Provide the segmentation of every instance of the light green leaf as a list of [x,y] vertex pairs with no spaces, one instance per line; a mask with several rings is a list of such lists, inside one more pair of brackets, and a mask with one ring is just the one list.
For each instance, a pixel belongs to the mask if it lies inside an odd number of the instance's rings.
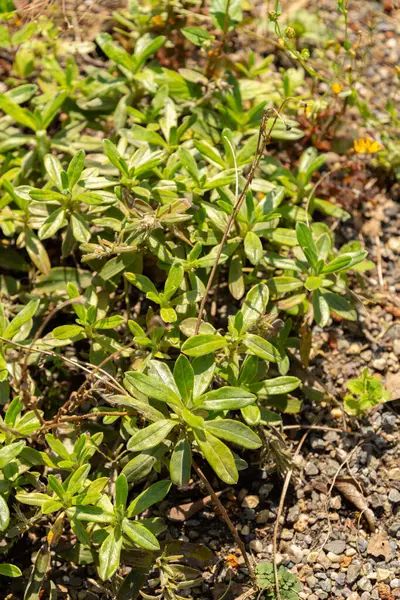
[[99,551],[99,575],[102,580],[105,581],[111,578],[117,570],[119,566],[123,539],[119,529],[112,529],[112,530],[104,540]]
[[125,375],[130,384],[140,392],[151,398],[153,398],[170,404],[174,406],[183,407],[182,401],[173,389],[171,389],[153,377],[138,372],[128,371]]
[[2,576],[11,577],[13,578],[22,576],[22,574],[21,570],[17,566],[7,563],[2,563],[4,564],[0,564],[0,575]]
[[31,320],[36,313],[39,306],[40,302],[39,300],[32,300],[18,313],[6,328],[3,334],[3,337],[10,340],[19,332],[22,326],[26,323]]
[[259,283],[251,288],[247,294],[241,309],[242,310],[243,320],[242,333],[246,331],[258,321],[265,313],[269,298],[269,289],[265,284]]
[[261,440],[250,428],[239,421],[237,421],[230,419],[216,419],[206,423],[206,430],[215,436],[226,441],[234,443],[245,448],[252,449],[259,448],[262,444]]
[[166,419],[158,421],[135,433],[130,439],[127,445],[128,451],[137,452],[155,447],[165,439],[173,428],[177,425],[177,421]]
[[54,236],[59,229],[63,226],[66,214],[65,208],[61,207],[51,213],[40,228],[38,234],[39,239],[42,240],[47,239]]
[[244,345],[255,355],[264,360],[275,363],[280,361],[280,354],[278,349],[276,348],[269,342],[263,338],[255,334],[246,334],[246,335],[243,341]]
[[153,551],[159,550],[160,546],[156,538],[153,533],[138,521],[129,521],[128,519],[124,518],[122,522],[122,527],[123,531],[128,538],[134,543],[138,546],[146,550]]
[[0,531],[5,531],[7,528],[9,524],[10,518],[10,514],[8,506],[6,501],[2,495],[0,493]]
[[189,356],[197,357],[212,353],[223,348],[227,345],[227,341],[224,337],[217,335],[199,334],[201,335],[195,335],[184,342],[182,346],[182,351]]
[[221,480],[230,485],[232,484],[236,484],[238,480],[238,473],[234,458],[232,453],[227,446],[216,437],[205,431],[198,431],[194,430],[194,434],[197,442],[204,456]]
[[134,499],[129,506],[126,514],[129,519],[144,512],[148,508],[156,503],[161,502],[168,493],[172,483],[168,480],[162,480],[151,485]]
[[227,386],[209,392],[200,397],[196,401],[196,407],[201,407],[210,410],[215,410],[220,411],[224,410],[239,409],[255,402],[256,398],[253,394],[240,388]]
[[170,461],[170,476],[173,483],[179,487],[181,487],[188,484],[190,479],[191,474],[192,456],[190,443],[186,438],[182,438],[176,443]]

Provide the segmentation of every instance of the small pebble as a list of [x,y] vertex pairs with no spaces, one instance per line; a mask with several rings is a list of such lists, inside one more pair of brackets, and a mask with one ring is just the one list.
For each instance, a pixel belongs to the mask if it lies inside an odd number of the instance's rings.
[[400,502],[400,492],[396,489],[394,488],[390,490],[388,497],[389,501],[396,504]]
[[370,592],[372,589],[372,584],[370,580],[366,577],[362,577],[357,583],[357,586],[359,590]]
[[304,470],[306,475],[310,476],[317,475],[319,474],[319,470],[315,464],[311,462],[308,462],[306,465]]
[[247,495],[243,500],[241,506],[245,508],[253,509],[257,507],[260,501],[258,496],[254,495]]
[[339,554],[343,554],[346,548],[346,542],[342,540],[336,540],[330,542],[326,544],[325,549],[329,552],[339,555]]

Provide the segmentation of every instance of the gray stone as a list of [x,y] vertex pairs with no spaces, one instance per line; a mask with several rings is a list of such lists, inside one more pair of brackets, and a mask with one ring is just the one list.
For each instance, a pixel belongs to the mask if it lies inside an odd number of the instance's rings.
[[349,585],[353,584],[357,579],[361,571],[362,567],[362,563],[358,561],[352,561],[347,570],[346,576],[346,580]]
[[363,577],[358,581],[357,586],[359,590],[370,592],[372,589],[372,584],[370,580],[366,577]]
[[299,547],[293,544],[287,549],[287,553],[289,558],[294,564],[298,564],[302,561],[303,557],[303,550]]
[[360,552],[360,553],[364,553],[367,549],[368,545],[368,541],[365,539],[361,537],[358,540],[358,548]]
[[380,371],[384,371],[386,367],[387,363],[387,360],[384,358],[378,358],[372,361],[372,366],[375,370]]
[[395,589],[400,588],[400,579],[398,578],[394,578],[390,583],[390,587],[393,589]]
[[388,569],[384,568],[377,568],[376,573],[376,578],[378,582],[383,582],[387,583],[393,579],[394,573]]
[[332,588],[332,585],[330,580],[327,579],[320,582],[320,585],[323,591],[327,592],[331,592]]
[[252,540],[249,545],[252,551],[253,551],[257,554],[259,554],[263,552],[264,550],[264,546],[261,540]]
[[336,540],[330,542],[326,544],[325,549],[329,552],[331,552],[338,555],[343,554],[346,548],[346,542],[342,540]]
[[312,462],[307,462],[304,470],[306,475],[311,476],[319,474],[319,470],[316,465]]
[[400,501],[400,493],[397,489],[393,488],[394,489],[391,489],[389,493],[388,498],[392,503],[399,503]]
[[338,462],[334,460],[329,460],[324,470],[324,473],[330,477],[331,477],[335,476],[340,466]]
[[366,591],[361,595],[361,599],[359,600],[370,600],[371,596],[372,595],[368,592]]
[[281,533],[281,539],[287,541],[292,539],[294,535],[293,531],[290,530],[286,528],[284,528]]
[[295,523],[299,518],[300,514],[300,510],[299,506],[295,505],[289,509],[287,516],[287,519],[286,519],[288,523]]

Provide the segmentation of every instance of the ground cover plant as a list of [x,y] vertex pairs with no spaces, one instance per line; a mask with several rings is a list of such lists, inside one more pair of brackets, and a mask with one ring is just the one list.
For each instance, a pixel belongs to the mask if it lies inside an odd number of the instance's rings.
[[[296,599],[301,586],[293,574],[272,562],[254,565],[216,492],[223,486],[236,486],[242,472],[272,457],[281,476],[292,472],[293,464],[280,429],[284,414],[301,414],[302,403],[338,402],[304,377],[313,343],[313,330],[335,322],[356,321],[363,302],[354,289],[373,266],[360,240],[338,245],[334,229],[351,216],[340,204],[317,194],[328,158],[321,148],[324,132],[318,120],[325,103],[342,94],[342,83],[330,88],[328,101],[313,92],[314,81],[326,78],[302,42],[327,37],[326,29],[304,16],[288,27],[281,27],[279,2],[269,14],[267,26],[280,54],[291,57],[297,66],[273,71],[274,54],[262,57],[249,50],[236,59],[235,44],[248,9],[237,1],[213,0],[203,8],[200,2],[135,3],[114,15],[113,26],[88,42],[62,35],[50,12],[21,23],[11,2],[1,3],[0,43],[10,60],[0,97],[0,263],[0,529],[2,533],[0,576],[18,579],[15,598],[58,598],[51,565],[88,565],[103,597],[179,599],[201,584],[202,570],[211,557],[210,549],[170,539],[160,506],[177,491],[200,481],[210,494],[241,551],[255,597]],[[389,397],[380,381],[366,371],[350,383],[342,404],[350,416],[360,416]],[[333,130],[348,105],[362,109],[349,81],[345,95],[329,116]],[[383,148],[380,141],[360,138],[354,151],[374,155]],[[338,52],[355,61],[347,35]],[[18,556],[28,539],[35,561]],[[346,2],[338,2],[347,31]]]

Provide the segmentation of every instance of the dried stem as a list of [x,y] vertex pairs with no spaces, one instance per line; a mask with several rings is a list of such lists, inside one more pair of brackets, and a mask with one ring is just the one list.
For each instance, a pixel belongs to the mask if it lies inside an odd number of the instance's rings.
[[257,581],[253,566],[252,565],[247,554],[244,543],[240,537],[236,528],[233,524],[225,508],[208,480],[198,465],[193,460],[193,466],[198,475],[206,487],[214,503],[232,534],[233,537],[242,555],[253,584],[257,589]]

